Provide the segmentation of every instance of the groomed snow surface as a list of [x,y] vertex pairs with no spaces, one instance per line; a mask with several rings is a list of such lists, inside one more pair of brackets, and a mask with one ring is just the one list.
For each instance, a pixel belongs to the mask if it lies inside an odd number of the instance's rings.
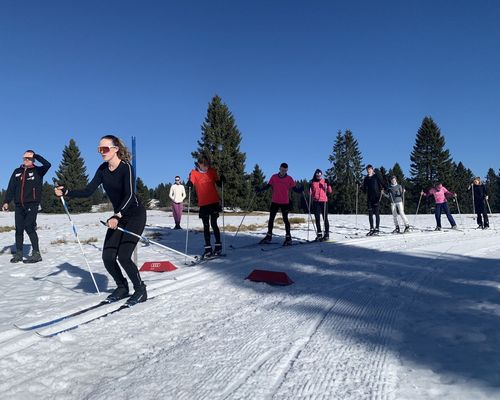
[[[60,316],[98,302],[114,287],[101,262],[101,249],[105,231],[98,221],[110,215],[92,213],[73,216],[102,295],[98,297],[66,216],[39,214],[38,225],[43,262],[35,264],[10,264],[15,231],[0,232],[0,391],[2,399],[382,399],[500,399],[500,244],[498,215],[493,218],[490,231],[476,230],[473,216],[455,216],[463,231],[432,232],[435,224],[432,214],[409,219],[418,228],[406,235],[392,234],[392,216],[382,216],[381,228],[386,234],[366,238],[367,216],[330,216],[333,243],[316,243],[283,248],[279,246],[233,248],[259,241],[266,229],[267,215],[246,217],[244,224],[257,224],[252,232],[225,234],[226,256],[197,266],[184,266],[184,258],[154,246],[139,245],[139,265],[146,261],[169,260],[179,267],[175,272],[142,274],[149,288],[163,293],[151,300],[51,338],[42,338],[33,331],[22,331],[15,327]],[[165,245],[184,252],[186,230],[174,230],[170,212],[150,211],[145,234]],[[289,286],[272,286],[243,279],[255,268],[286,272],[295,283]],[[193,230],[189,236],[189,254],[198,254],[203,249],[203,235]],[[10,212],[0,214],[0,227],[14,226],[14,214]],[[293,236],[307,239],[307,223],[293,226]],[[225,215],[225,225],[239,226],[242,216]],[[190,227],[201,228],[197,215],[190,214]],[[274,241],[283,241],[284,229],[276,227]],[[75,320],[85,321],[85,313]],[[186,214],[181,225],[186,228]]]

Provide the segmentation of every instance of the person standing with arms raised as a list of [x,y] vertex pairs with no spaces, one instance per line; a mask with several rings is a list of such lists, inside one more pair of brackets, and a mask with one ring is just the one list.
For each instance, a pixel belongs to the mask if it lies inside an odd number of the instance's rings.
[[139,239],[134,236],[125,233],[117,229],[117,227],[125,228],[131,232],[142,235],[146,222],[146,209],[139,200],[135,192],[135,178],[133,169],[130,163],[131,159],[131,154],[120,138],[113,135],[107,135],[102,137],[99,143],[98,150],[104,162],[98,168],[92,181],[82,190],[73,190],[60,186],[55,189],[56,197],[65,196],[77,198],[90,197],[101,184],[113,206],[114,213],[107,221],[107,231],[103,247],[102,258],[106,269],[115,282],[117,287],[106,299],[110,302],[114,302],[129,296],[129,288],[127,280],[121,271],[120,264],[133,284],[134,293],[127,301],[127,305],[131,306],[147,300],[147,292],[136,265],[132,260],[133,253]]
[[[39,248],[39,239],[36,230],[36,220],[42,192],[43,178],[51,166],[50,162],[32,150],[27,150],[23,155],[23,163],[20,167],[15,169],[10,179],[3,203],[2,210],[7,211],[10,203],[13,199],[15,203],[15,230],[16,252],[14,256],[10,261],[14,263],[22,261],[26,263],[34,263],[42,261],[42,259]],[[32,245],[32,254],[23,261],[23,253],[24,231],[27,233]],[[42,166],[34,166],[34,160],[41,162]]]

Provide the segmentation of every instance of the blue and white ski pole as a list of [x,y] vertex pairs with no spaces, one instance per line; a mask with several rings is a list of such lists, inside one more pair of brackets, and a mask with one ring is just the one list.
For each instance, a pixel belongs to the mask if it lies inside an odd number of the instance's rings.
[[[133,236],[137,238],[141,241],[148,245],[152,244],[173,252],[180,255],[187,257],[193,260],[197,259],[196,258],[176,250],[167,246],[161,244],[144,236],[137,234],[126,229],[118,226],[116,229],[125,233]],[[101,220],[100,222],[105,226],[107,227],[107,223]]]
[[72,229],[75,236],[79,245],[87,266],[93,282],[97,291],[97,294],[100,294],[100,292],[94,277],[94,275],[92,271],[86,256],[84,252],[83,247],[80,241],[77,231],[76,227],[71,217],[66,203],[63,196],[60,196],[65,211],[67,215],[72,226]]

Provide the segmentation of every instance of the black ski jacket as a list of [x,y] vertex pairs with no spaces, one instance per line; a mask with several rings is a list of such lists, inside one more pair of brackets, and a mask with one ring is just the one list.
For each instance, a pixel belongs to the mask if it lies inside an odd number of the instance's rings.
[[16,206],[21,206],[39,204],[41,200],[43,177],[51,167],[51,163],[38,154],[34,154],[34,158],[42,164],[42,166],[33,166],[28,168],[23,165],[15,169],[10,179],[4,200],[2,204],[9,203],[14,200]]
[[371,203],[379,203],[381,195],[381,190],[387,188],[381,181],[375,173],[374,175],[370,176],[366,176],[364,179],[362,188],[365,193],[367,193],[368,201]]
[[473,184],[474,197],[474,201],[476,208],[484,203],[487,193],[486,188],[484,184],[478,184],[480,185]]

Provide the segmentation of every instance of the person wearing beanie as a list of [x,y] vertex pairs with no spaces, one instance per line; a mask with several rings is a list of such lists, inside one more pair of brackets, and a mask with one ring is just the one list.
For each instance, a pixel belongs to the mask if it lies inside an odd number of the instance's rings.
[[[314,214],[317,234],[316,241],[324,241],[329,240],[328,202],[327,194],[332,192],[332,188],[323,177],[323,172],[317,168],[310,183],[310,197],[311,201],[310,208],[310,212]],[[324,234],[321,227],[321,216],[323,217],[324,225]]]

